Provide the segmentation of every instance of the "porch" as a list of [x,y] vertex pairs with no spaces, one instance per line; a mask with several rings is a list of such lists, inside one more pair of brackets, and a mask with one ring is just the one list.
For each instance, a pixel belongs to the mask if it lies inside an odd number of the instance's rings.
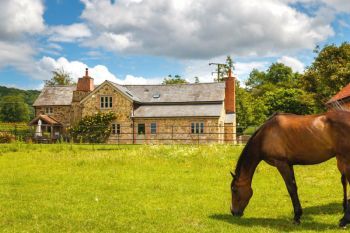
[[63,126],[62,124],[52,117],[47,115],[38,115],[37,117],[32,120],[28,125],[32,128],[32,132],[34,132],[33,138],[36,142],[41,143],[50,143],[55,142],[60,139],[60,138],[63,133]]

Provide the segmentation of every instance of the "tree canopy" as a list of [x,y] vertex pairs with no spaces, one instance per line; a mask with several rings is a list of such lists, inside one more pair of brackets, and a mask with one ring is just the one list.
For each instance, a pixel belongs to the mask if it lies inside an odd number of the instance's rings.
[[173,78],[172,75],[168,75],[168,77],[163,80],[162,84],[168,85],[171,84],[184,84],[189,83],[179,75],[175,75]]
[[29,121],[30,113],[29,107],[25,102],[22,96],[5,96],[2,100],[0,106],[0,115],[1,121],[6,122],[25,122]]
[[52,72],[53,77],[49,80],[45,80],[45,85],[49,86],[60,85],[69,85],[74,84],[73,79],[71,78],[69,73],[67,72],[62,68],[58,69],[57,69],[53,71]]
[[325,104],[329,99],[350,82],[350,45],[347,41],[339,46],[333,45],[328,45],[320,50],[319,48],[315,49],[316,58],[309,68],[308,66],[306,71],[302,78],[302,85],[305,91],[313,94],[316,105],[318,111],[325,111]]

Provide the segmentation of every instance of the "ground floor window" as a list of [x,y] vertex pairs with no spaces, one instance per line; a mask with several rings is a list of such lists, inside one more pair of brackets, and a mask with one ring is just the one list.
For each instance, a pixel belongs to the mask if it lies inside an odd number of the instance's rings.
[[155,123],[151,123],[151,127],[150,125],[151,130],[151,134],[156,134],[157,132],[157,124]]
[[195,122],[191,123],[191,133],[194,134],[203,134],[204,132],[204,123],[202,122]]
[[140,135],[141,134],[145,134],[145,124],[138,124],[138,134]]
[[119,134],[117,135],[121,134],[121,128],[120,124],[112,124],[112,134]]

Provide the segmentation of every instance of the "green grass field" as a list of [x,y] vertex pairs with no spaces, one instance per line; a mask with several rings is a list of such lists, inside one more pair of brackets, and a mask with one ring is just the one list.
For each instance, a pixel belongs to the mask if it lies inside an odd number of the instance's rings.
[[310,232],[314,231],[331,232],[339,231],[337,224],[342,215],[341,201],[342,197],[340,179],[334,159],[317,166],[299,167],[295,169],[301,202],[304,208],[301,226],[292,225],[292,205],[281,177],[275,169],[264,163],[259,165],[253,181],[254,194],[246,210],[243,218],[237,219],[232,217],[229,210],[230,202],[230,186],[231,178],[229,172],[233,168],[243,147],[223,145],[189,146],[137,146],[47,145],[10,144],[12,145],[0,145],[0,232],[7,232]]

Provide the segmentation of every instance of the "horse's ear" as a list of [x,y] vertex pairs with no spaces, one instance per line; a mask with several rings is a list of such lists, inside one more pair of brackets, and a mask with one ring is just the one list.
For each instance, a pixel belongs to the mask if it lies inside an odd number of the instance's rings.
[[230,171],[230,173],[233,179],[234,177],[235,179],[235,174]]

